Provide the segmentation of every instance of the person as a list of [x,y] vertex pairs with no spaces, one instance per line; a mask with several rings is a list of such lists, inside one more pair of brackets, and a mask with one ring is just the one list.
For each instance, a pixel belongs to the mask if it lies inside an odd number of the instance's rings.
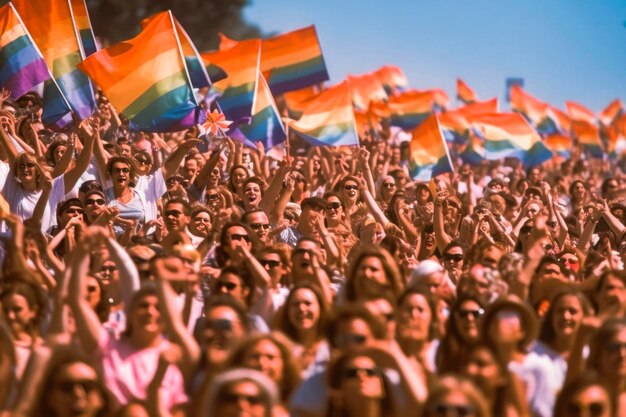
[[438,381],[429,394],[428,398],[422,408],[421,417],[440,417],[452,415],[470,417],[491,417],[492,414],[483,396],[470,381],[457,377],[451,376],[447,376]]
[[386,250],[372,245],[362,247],[354,257],[351,270],[347,277],[345,288],[345,298],[349,301],[365,301],[379,298],[381,296],[393,301],[400,295],[404,288],[404,283],[400,272],[396,263],[393,258]]
[[615,401],[611,395],[611,391],[605,381],[597,374],[593,372],[586,372],[565,385],[557,397],[553,415],[567,417],[575,417],[587,414],[596,417],[617,417]]

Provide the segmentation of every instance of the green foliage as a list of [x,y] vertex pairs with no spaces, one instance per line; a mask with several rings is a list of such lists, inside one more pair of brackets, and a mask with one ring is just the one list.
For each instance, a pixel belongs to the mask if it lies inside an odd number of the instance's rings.
[[170,9],[178,20],[183,26],[199,50],[205,51],[217,48],[219,41],[217,33],[221,32],[233,39],[244,39],[254,37],[260,37],[262,34],[258,27],[245,21],[242,12],[243,8],[250,4],[250,0],[87,0],[87,5],[95,35],[108,44],[131,38],[139,33],[141,20],[158,12]]

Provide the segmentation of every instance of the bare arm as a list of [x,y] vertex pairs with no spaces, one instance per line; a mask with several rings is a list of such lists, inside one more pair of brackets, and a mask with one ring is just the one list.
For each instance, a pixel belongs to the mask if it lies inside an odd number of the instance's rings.
[[162,168],[163,177],[167,179],[174,175],[177,170],[187,154],[191,149],[202,141],[195,139],[189,139],[180,144],[174,152],[170,156],[165,163]]
[[65,193],[67,194],[76,184],[89,165],[90,160],[93,153],[93,149],[95,140],[95,130],[84,120],[79,128],[79,133],[83,138],[84,142],[84,146],[83,148],[78,156],[75,166],[64,174],[64,179]]
[[125,306],[129,306],[134,292],[138,290],[140,286],[140,278],[136,266],[126,251],[117,241],[112,238],[106,238],[105,243],[109,250],[111,259],[114,261],[118,268],[123,302]]

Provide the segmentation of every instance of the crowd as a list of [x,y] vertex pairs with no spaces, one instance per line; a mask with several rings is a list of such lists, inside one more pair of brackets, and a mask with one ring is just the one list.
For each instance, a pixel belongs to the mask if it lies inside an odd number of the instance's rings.
[[477,166],[462,164],[457,144],[450,147],[456,170],[426,183],[411,181],[401,133],[385,120],[355,148],[310,147],[293,136],[282,158],[274,150],[252,149],[227,137],[202,136],[198,130],[164,134],[135,132],[102,96],[95,115],[60,134],[44,128],[40,121],[40,98],[31,93],[16,101],[0,96],[0,210],[3,244],[0,289],[0,405],[3,416],[74,417],[144,416],[361,417],[391,416],[524,417],[614,417],[626,415],[626,177],[620,167],[609,161],[589,159],[575,148],[571,160],[559,159],[525,170],[518,160],[485,161]]

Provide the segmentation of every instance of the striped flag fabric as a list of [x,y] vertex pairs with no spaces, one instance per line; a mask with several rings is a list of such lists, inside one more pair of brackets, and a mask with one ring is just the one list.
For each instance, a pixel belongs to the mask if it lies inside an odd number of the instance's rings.
[[282,95],[285,106],[289,114],[289,117],[293,119],[299,119],[304,109],[308,103],[312,100],[319,94],[314,87],[306,87],[306,88],[285,93]]
[[407,89],[409,86],[408,80],[402,69],[396,66],[386,65],[374,72],[382,84],[387,94],[391,96],[398,94]]
[[324,91],[306,107],[300,119],[296,121],[290,119],[287,123],[290,129],[307,142],[317,146],[359,146],[359,139],[357,133],[351,94],[349,84],[345,81]]
[[623,114],[624,110],[621,100],[615,99],[600,113],[598,117],[601,124],[607,127],[611,125],[613,122],[615,120]]
[[221,68],[228,74],[227,78],[213,83],[213,88],[222,94],[217,100],[223,112],[229,120],[237,121],[252,116],[260,56],[261,41],[257,39],[236,42],[232,48],[209,53],[202,53],[205,66],[208,62]]
[[56,120],[71,110],[58,89],[43,57],[36,46],[11,3],[7,3],[0,8],[0,86],[10,91],[12,98],[16,99],[30,91],[40,91],[44,84],[49,85],[49,91],[56,91],[57,101],[49,101],[44,114],[49,119]]
[[453,168],[448,149],[438,121],[438,115],[434,114],[428,117],[425,121],[412,132],[412,138],[409,144],[409,171],[413,180],[422,181],[427,181],[434,177],[448,172],[452,172]]
[[580,104],[573,101],[566,101],[566,109],[568,114],[572,121],[580,121],[588,123],[593,125],[596,123],[596,119],[595,115],[592,111]]
[[114,106],[129,119],[135,129],[154,132],[180,131],[202,122],[201,118],[204,114],[196,103],[189,78],[177,39],[173,16],[169,11],[157,14],[144,28],[141,33],[134,38],[111,46],[95,53],[78,65],[100,88]]
[[367,73],[369,74],[355,75],[357,76],[349,75],[346,80],[351,92],[354,106],[358,109],[364,111],[368,109],[370,101],[383,101],[387,100],[388,96],[382,83],[375,73]]
[[478,101],[478,97],[474,91],[474,90],[469,87],[462,79],[458,78],[456,84],[457,90],[457,99],[466,104],[470,104],[474,102]]
[[591,156],[595,158],[603,158],[604,151],[598,128],[593,124],[582,120],[572,121],[572,134],[577,140],[582,149],[586,151]]
[[510,99],[511,109],[524,115],[526,118],[532,125],[537,126],[543,120],[548,105],[532,96],[524,91],[523,88],[517,85],[513,85],[510,89]]
[[545,146],[537,132],[520,113],[498,113],[472,116],[470,120],[473,126],[473,131],[484,140],[485,159],[496,160],[503,158],[512,157],[519,159],[527,167],[538,165],[552,158],[552,152]]
[[[13,4],[48,65],[61,92],[69,104],[71,109],[81,120],[92,114],[95,107],[95,100],[92,86],[87,76],[75,67],[83,60],[81,44],[77,36],[77,28],[72,17],[72,11],[69,1],[41,0],[14,0]],[[59,99],[55,92],[44,92],[44,114],[47,107],[55,107],[56,103],[50,101]],[[51,122],[52,118],[46,117],[46,122]],[[48,83],[47,88],[53,88]]]
[[548,149],[549,149],[556,155],[566,158],[570,158],[571,156],[573,146],[571,138],[567,136],[559,134],[548,135],[544,140],[544,143]]
[[82,46],[84,55],[85,57],[89,56],[97,51],[97,47],[91,24],[89,15],[85,0],[71,0],[70,4],[75,24],[79,34],[79,38]]
[[239,128],[246,138],[253,142],[262,142],[265,149],[270,149],[286,140],[286,134],[270,89],[264,77],[259,70],[256,85],[255,97],[252,112],[251,123],[246,125],[242,124]]
[[608,151],[610,157],[615,158],[622,156],[626,151],[626,114],[623,114],[615,119],[608,130]]

